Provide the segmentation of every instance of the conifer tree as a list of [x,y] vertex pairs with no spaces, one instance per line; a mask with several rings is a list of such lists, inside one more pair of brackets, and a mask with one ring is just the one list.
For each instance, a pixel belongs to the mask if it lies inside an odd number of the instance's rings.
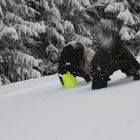
[[[137,55],[140,51],[140,4],[139,0],[0,0],[0,84],[2,85],[10,82],[14,82],[27,79],[34,78],[57,72],[57,68],[60,54],[64,46],[69,43],[75,41],[79,41],[85,45],[94,49],[96,49],[98,43],[96,39],[95,32],[96,26],[101,23],[105,24],[111,28],[119,34],[122,40]],[[36,67],[30,64],[35,64],[35,62],[39,64]],[[30,65],[25,64],[28,62]]]

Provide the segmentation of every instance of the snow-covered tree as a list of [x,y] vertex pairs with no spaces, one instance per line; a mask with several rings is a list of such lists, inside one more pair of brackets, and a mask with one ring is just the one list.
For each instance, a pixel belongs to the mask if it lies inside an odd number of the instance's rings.
[[59,52],[57,48],[53,45],[49,45],[46,49],[46,54],[49,60],[53,62],[58,62],[59,58]]
[[[129,44],[134,52],[134,49],[137,55],[140,50],[139,40],[140,38],[140,4],[139,0],[0,0],[0,55],[3,61],[0,62],[0,69],[2,74],[6,77],[12,82],[23,80],[35,77],[40,77],[40,73],[43,77],[43,75],[52,74],[57,72],[58,63],[61,50],[63,49],[65,45],[74,41],[80,42],[84,45],[91,47],[95,50],[98,45],[95,34],[96,26],[98,26],[98,23],[103,23],[113,30],[121,36],[122,41]],[[38,59],[41,60],[41,66],[42,71],[37,71],[39,70],[33,68]]]
[[137,32],[139,32],[140,24],[140,20],[139,6],[140,2],[137,0],[116,0],[92,0],[93,5],[88,8],[87,10],[90,15],[94,18],[96,16],[92,16],[95,12],[96,11],[100,18],[99,18],[98,22],[100,21],[102,22],[101,18],[102,19],[104,19],[104,21],[108,22],[107,26],[109,26],[109,22],[113,22],[114,26],[114,32],[115,32],[120,35],[121,39],[128,45],[129,44],[128,48],[129,47],[131,46],[132,51],[136,50],[136,49],[138,46],[137,42],[138,36]]

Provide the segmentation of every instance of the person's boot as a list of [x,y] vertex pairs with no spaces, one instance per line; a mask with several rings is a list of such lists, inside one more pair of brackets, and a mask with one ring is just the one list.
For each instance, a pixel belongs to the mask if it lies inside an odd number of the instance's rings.
[[99,89],[107,87],[107,85],[108,81],[103,79],[97,78],[99,79],[93,79],[92,82],[92,89]]
[[134,76],[134,80],[140,80],[140,73],[138,71]]

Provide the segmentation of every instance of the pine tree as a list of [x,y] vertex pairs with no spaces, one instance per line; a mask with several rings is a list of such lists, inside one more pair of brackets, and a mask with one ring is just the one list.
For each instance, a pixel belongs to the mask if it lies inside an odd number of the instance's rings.
[[[120,35],[122,40],[129,47],[138,55],[140,47],[139,45],[140,41],[140,4],[139,0],[0,0],[0,63],[1,85],[8,82],[4,82],[6,78],[12,82],[34,78],[50,74],[56,73],[58,65],[59,58],[61,51],[66,44],[78,41],[85,45],[96,49],[98,43],[96,39],[95,32],[96,27],[100,24],[104,24],[107,28],[109,27]],[[37,69],[32,65],[33,61],[36,62],[40,59],[40,64]],[[27,61],[30,65],[26,65]],[[38,70],[42,68],[42,71]]]
[[[92,6],[88,9],[87,9],[90,14],[90,12],[94,15],[96,9],[96,13],[97,12],[100,18],[99,18],[100,20],[97,19],[99,23],[102,22],[108,26],[111,24],[113,24],[114,25],[109,28],[114,28],[114,32],[118,32],[116,33],[119,34],[122,40],[134,53],[135,51],[135,54],[138,54],[139,48],[138,42],[139,34],[140,23],[139,10],[138,11],[140,2],[139,1],[121,0],[109,0],[103,1],[105,0],[99,0],[95,1],[93,0],[93,6]],[[102,20],[103,19],[105,20]]]

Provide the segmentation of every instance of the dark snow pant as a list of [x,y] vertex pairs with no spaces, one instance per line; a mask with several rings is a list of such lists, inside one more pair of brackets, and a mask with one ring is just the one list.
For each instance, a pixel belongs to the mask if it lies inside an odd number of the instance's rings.
[[[110,79],[109,76],[113,74],[113,72],[118,71],[116,70],[120,70],[128,76],[134,76],[134,80],[139,80],[140,78],[140,73],[139,75],[138,70],[140,70],[140,65],[133,55],[131,53],[127,48],[122,48],[121,53],[122,54],[121,57],[119,57],[117,56],[116,60],[111,60],[113,61],[108,60],[104,60],[98,64],[97,68],[93,69],[92,70],[91,77],[92,75],[92,89],[98,89],[102,88],[107,87],[107,84]],[[98,69],[99,68],[101,69]]]
[[[128,61],[129,64],[130,62],[130,66],[131,64],[133,68],[131,69],[140,70],[140,65],[136,59],[131,53],[130,51],[125,48],[124,49],[124,53],[125,51],[123,58],[121,58]],[[122,71],[123,72],[128,76],[133,76],[133,74],[130,69],[129,69],[126,67],[122,66],[121,72]],[[125,63],[125,65],[126,65],[126,64]],[[124,68],[123,69],[123,67],[124,67]]]
[[107,87],[107,84],[110,79],[109,76],[113,74],[115,71],[120,70],[126,74],[128,76],[134,76],[134,80],[138,80],[140,79],[140,75],[139,75],[137,70],[134,65],[132,65],[129,61],[125,60],[118,60],[116,61],[107,63],[101,66],[101,70],[96,70],[98,69],[94,70],[94,72],[92,74],[92,79],[93,77],[92,84],[92,89],[98,89],[102,88]]

